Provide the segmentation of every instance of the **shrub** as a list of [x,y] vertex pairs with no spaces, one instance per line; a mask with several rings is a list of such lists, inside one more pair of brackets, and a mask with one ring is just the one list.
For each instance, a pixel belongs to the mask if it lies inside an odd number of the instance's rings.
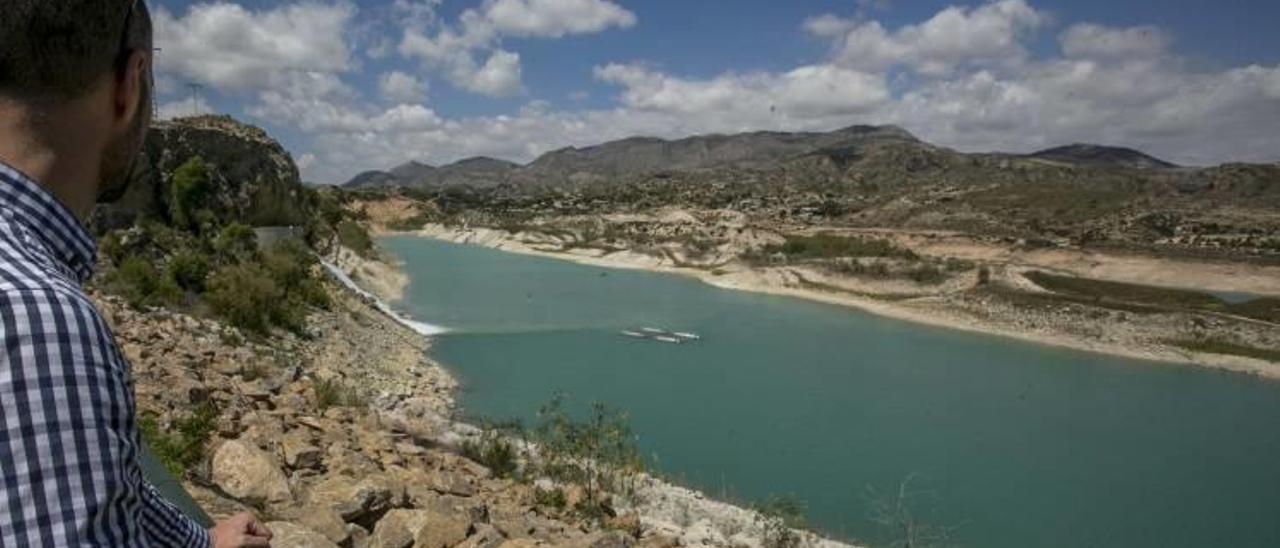
[[788,236],[783,244],[772,244],[764,246],[763,255],[783,254],[790,259],[809,259],[847,257],[878,257],[912,259],[919,258],[915,253],[888,240],[876,238],[846,237],[823,233],[811,236]]
[[288,313],[280,309],[288,305],[284,301],[282,292],[267,272],[257,264],[223,266],[209,277],[205,299],[216,313],[234,326],[261,334],[266,334],[273,323]]
[[258,249],[256,235],[251,227],[238,223],[232,223],[222,228],[213,241],[213,247],[218,261],[222,264],[232,264],[252,260]]
[[773,496],[760,503],[753,505],[754,509],[759,512],[763,530],[762,539],[762,545],[766,548],[794,548],[800,546],[802,538],[795,530],[804,528],[808,525],[804,513],[804,504],[797,498],[790,496]]
[[551,508],[559,511],[564,510],[567,505],[567,499],[563,489],[557,487],[548,489],[535,488],[534,497],[536,506]]
[[208,257],[201,253],[193,251],[183,251],[176,254],[170,259],[167,269],[167,274],[179,288],[190,292],[199,293],[204,291],[206,279],[210,272],[210,262]]
[[176,226],[187,228],[194,228],[198,225],[195,213],[207,204],[212,189],[210,181],[208,168],[200,156],[193,156],[175,170],[170,183],[170,198],[169,209],[170,217]]
[[363,394],[357,389],[338,379],[315,379],[314,387],[317,409],[322,412],[330,408],[337,407],[362,408],[366,406],[367,402]]
[[465,441],[462,447],[463,455],[472,460],[483,465],[491,470],[496,477],[505,478],[514,476],[519,470],[519,457],[518,450],[509,438],[509,433],[520,429],[518,424],[513,423],[505,425],[493,425],[483,428],[481,434],[478,439]]
[[931,285],[937,285],[947,280],[947,274],[934,265],[925,264],[916,266],[904,272],[905,276],[915,282],[920,284]]
[[162,306],[178,302],[181,298],[181,291],[169,276],[160,274],[149,261],[137,256],[127,256],[107,277],[106,282],[108,289],[124,298],[133,307]]
[[624,496],[634,496],[636,478],[644,468],[643,459],[636,445],[625,413],[601,403],[591,403],[586,420],[577,421],[564,409],[564,397],[556,396],[539,411],[540,423],[533,434],[541,450],[542,473],[553,479],[577,484],[584,488],[585,497],[575,510],[590,517],[599,517],[604,509],[604,493],[612,493]]
[[139,420],[139,427],[142,435],[157,457],[172,474],[180,476],[198,464],[204,457],[207,444],[216,425],[218,412],[210,403],[204,403],[196,408],[191,415],[174,421],[169,431],[162,430],[154,417],[144,417]]
[[339,223],[336,227],[338,239],[341,245],[350,249],[362,256],[368,256],[374,249],[373,241],[364,227],[353,221],[346,220]]
[[991,280],[991,272],[990,268],[986,266],[981,266],[978,272],[978,285],[984,286],[989,284]]
[[300,309],[309,306],[326,309],[331,303],[322,283],[313,273],[318,261],[307,247],[297,240],[285,240],[261,254],[261,262],[279,288],[283,291],[289,306]]

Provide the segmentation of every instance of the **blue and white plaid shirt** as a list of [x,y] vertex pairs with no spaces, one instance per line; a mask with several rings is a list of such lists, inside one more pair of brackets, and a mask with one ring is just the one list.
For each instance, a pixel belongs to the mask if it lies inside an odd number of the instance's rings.
[[142,476],[139,460],[140,445],[129,368],[101,316],[80,287],[92,272],[96,250],[93,239],[76,218],[46,190],[18,172],[0,162],[0,338],[4,346],[0,358],[0,547],[108,546],[115,547],[186,546],[209,547],[209,533],[162,498]]

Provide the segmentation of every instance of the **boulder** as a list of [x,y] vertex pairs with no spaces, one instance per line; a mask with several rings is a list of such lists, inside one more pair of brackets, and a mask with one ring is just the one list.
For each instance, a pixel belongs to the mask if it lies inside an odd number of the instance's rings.
[[340,545],[346,545],[350,539],[350,533],[347,529],[347,525],[338,514],[331,509],[312,505],[308,505],[293,511],[289,516],[290,520],[306,528],[321,534],[334,543]]
[[[473,534],[460,544],[455,545],[459,548],[497,548],[507,540],[500,531],[488,524],[480,524],[475,526]],[[428,548],[436,548],[434,545]]]
[[426,511],[426,523],[417,530],[415,548],[452,548],[467,539],[473,528],[473,522],[463,513],[444,513],[432,511]]
[[285,435],[281,442],[281,450],[286,465],[292,468],[299,469],[299,468],[312,469],[319,467],[323,454],[320,449],[311,444],[310,436],[306,432],[295,430]]
[[347,477],[335,476],[322,481],[311,488],[308,494],[308,500],[310,504],[331,509],[348,522],[352,522],[379,515],[395,505],[401,505],[404,497],[403,490],[384,477],[370,477],[358,482]]
[[397,510],[390,511],[378,521],[369,540],[369,548],[409,548],[415,545],[415,538],[417,533],[423,530],[428,523],[428,512],[420,510]]
[[603,532],[589,535],[566,544],[566,548],[630,548],[634,545],[634,541],[630,536],[617,532]]
[[220,445],[214,454],[212,461],[212,481],[229,494],[237,498],[252,504],[262,505],[287,501],[291,498],[291,491],[286,477],[271,455],[249,444],[239,440],[231,440]]
[[499,545],[499,548],[536,548],[540,546],[539,542],[532,539],[524,538],[522,539],[514,539],[508,540]]
[[340,548],[322,534],[293,523],[276,521],[265,524],[274,533],[271,542],[272,548]]

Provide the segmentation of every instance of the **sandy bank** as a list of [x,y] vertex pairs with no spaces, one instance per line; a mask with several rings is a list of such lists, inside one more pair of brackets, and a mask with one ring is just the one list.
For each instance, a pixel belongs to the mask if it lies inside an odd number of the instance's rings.
[[[564,253],[553,246],[527,241],[507,232],[484,228],[462,229],[438,225],[429,225],[411,235],[482,246],[504,251],[560,259],[601,267],[644,270],[691,276],[717,287],[794,297],[854,308],[882,316],[932,326],[1007,337],[1029,342],[1143,360],[1193,365],[1249,374],[1280,381],[1280,364],[1250,358],[1185,351],[1174,347],[1155,344],[1136,345],[1097,340],[1067,334],[1013,329],[949,305],[942,300],[926,298],[890,302],[856,295],[795,286],[796,279],[783,273],[737,267],[714,271],[676,266],[663,258],[627,251],[607,253],[601,250],[583,248]],[[1262,289],[1269,286],[1260,284],[1249,288]],[[1092,257],[1095,262],[1102,258]]]

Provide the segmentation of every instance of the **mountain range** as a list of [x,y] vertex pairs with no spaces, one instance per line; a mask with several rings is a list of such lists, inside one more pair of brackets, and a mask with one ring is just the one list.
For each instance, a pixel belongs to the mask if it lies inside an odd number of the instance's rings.
[[427,189],[461,186],[487,188],[507,183],[546,185],[605,181],[616,177],[677,172],[694,172],[720,169],[777,170],[815,156],[823,156],[835,161],[857,157],[867,150],[886,147],[927,155],[947,154],[1032,161],[1069,167],[1104,169],[1169,170],[1180,167],[1133,149],[1087,144],[1075,144],[1028,154],[961,154],[924,142],[901,127],[857,125],[829,132],[783,132],[763,131],[726,135],[707,135],[671,140],[648,137],[634,137],[587,147],[570,147],[548,152],[527,165],[486,157],[476,157],[439,167],[412,162],[384,171],[367,171],[342,185],[348,189],[393,186]]

